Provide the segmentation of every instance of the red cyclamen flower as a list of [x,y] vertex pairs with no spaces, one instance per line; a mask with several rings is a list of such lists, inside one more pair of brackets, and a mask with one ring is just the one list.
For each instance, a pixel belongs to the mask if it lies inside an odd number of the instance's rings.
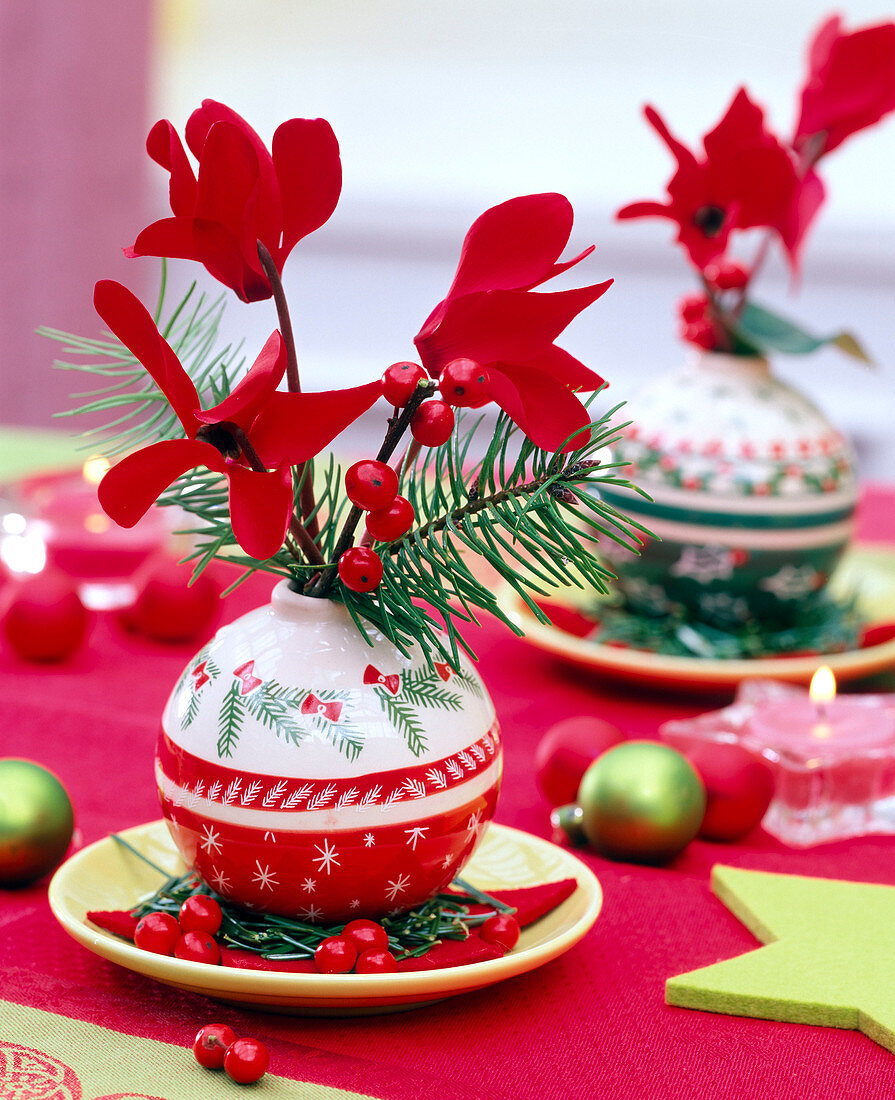
[[[537,446],[553,451],[568,438],[591,421],[575,390],[593,391],[603,385],[603,379],[553,343],[572,320],[606,291],[613,281],[561,292],[531,293],[534,288],[578,263],[593,251],[592,246],[568,262],[557,262],[570,237],[573,219],[572,207],[564,196],[550,193],[515,198],[488,210],[474,223],[465,238],[456,275],[445,299],[433,311],[414,340],[423,363],[431,377],[438,377],[448,363],[459,358],[469,358],[488,368],[491,396]],[[572,450],[586,441],[580,434],[563,449]]]
[[876,123],[895,108],[895,24],[887,23],[866,27],[850,33],[843,33],[841,17],[833,15],[818,28],[809,49],[809,70],[801,95],[801,109],[793,144],[814,159],[834,149],[852,134]]
[[792,153],[766,128],[762,109],[752,102],[744,88],[739,90],[721,121],[703,138],[704,157],[700,159],[672,135],[654,108],[646,107],[645,116],[677,160],[677,168],[667,185],[670,202],[640,201],[624,207],[616,214],[620,220],[652,215],[664,217],[678,223],[678,242],[685,248],[693,264],[701,270],[725,253],[731,231],[765,226],[777,232],[785,247],[792,265],[796,266],[799,246],[824,197],[823,184],[813,171],[801,176]]
[[198,179],[172,123],[162,119],[149,131],[147,150],[152,159],[170,172],[169,200],[174,217],[157,221],[142,231],[126,254],[199,260],[213,276],[248,302],[269,298],[273,292],[258,257],[257,243],[260,239],[270,253],[279,272],[296,243],[325,223],[335,209],[341,191],[341,167],[338,144],[329,123],[321,119],[291,119],[277,128],[269,152],[255,131],[235,112],[214,100],[205,100],[186,123],[186,143],[199,163]]
[[382,390],[379,381],[349,390],[302,394],[276,393],[286,367],[285,347],[279,332],[273,332],[250,370],[225,400],[209,410],[202,410],[195,385],[139,300],[120,283],[103,280],[95,286],[94,304],[105,323],[146,369],[170,403],[188,438],[156,441],[121,460],[103,478],[97,494],[104,511],[121,526],[133,527],[168,486],[193,467],[205,467],[228,478],[230,516],[235,538],[246,553],[257,559],[269,558],[281,548],[292,515],[293,493],[290,466],[310,460],[374,402]]

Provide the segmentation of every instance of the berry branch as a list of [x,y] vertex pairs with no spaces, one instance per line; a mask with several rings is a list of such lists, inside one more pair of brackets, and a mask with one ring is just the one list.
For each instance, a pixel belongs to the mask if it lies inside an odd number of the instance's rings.
[[[333,553],[334,562],[306,584],[303,591],[306,596],[326,597],[335,582],[340,557],[353,543],[354,534],[358,524],[364,513],[357,505],[352,505],[338,538]],[[375,460],[385,463],[391,457],[408,428],[417,410],[425,398],[435,390],[435,382],[428,381],[419,383],[400,415],[391,417],[388,422],[388,430]]]

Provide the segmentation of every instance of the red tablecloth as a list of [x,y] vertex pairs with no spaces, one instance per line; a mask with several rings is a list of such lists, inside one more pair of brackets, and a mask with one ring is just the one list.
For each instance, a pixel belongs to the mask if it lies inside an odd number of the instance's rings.
[[[584,853],[605,889],[604,910],[587,938],[561,959],[500,986],[400,1015],[346,1019],[310,1019],[248,1013],[162,987],[95,957],[68,938],[48,912],[45,882],[24,890],[0,892],[0,998],[168,1042],[189,1044],[199,1024],[215,1018],[269,1042],[276,1073],[299,1080],[321,1082],[391,1100],[427,1098],[587,1098],[687,1100],[704,1097],[758,1098],[878,1098],[895,1096],[895,1059],[860,1033],[713,1015],[665,1006],[663,985],[668,977],[748,950],[757,942],[711,894],[708,881],[712,864],[895,884],[895,838],[869,838],[793,852],[758,830],[734,847],[695,841],[675,863],[661,870],[614,863]],[[164,647],[127,636],[109,619],[98,620],[87,649],[59,668],[35,668],[0,650],[3,707],[0,756],[25,756],[43,763],[59,775],[73,796],[82,843],[159,816],[150,768],[159,715],[170,686],[195,647]],[[505,733],[506,775],[497,821],[548,836],[547,808],[531,773],[533,752],[544,730],[562,717],[597,713],[634,735],[653,736],[662,720],[706,710],[712,703],[614,691],[564,667],[491,623],[475,636],[482,673],[497,706]],[[868,491],[861,516],[861,537],[895,543],[895,490]],[[257,586],[237,591],[225,604],[228,619],[242,613],[265,596]],[[17,1041],[4,1030],[0,1003],[0,1040]]]

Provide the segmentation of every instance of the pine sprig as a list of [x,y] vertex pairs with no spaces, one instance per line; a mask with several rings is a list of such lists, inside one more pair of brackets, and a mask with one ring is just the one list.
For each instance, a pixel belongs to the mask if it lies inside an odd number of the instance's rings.
[[460,697],[446,689],[440,681],[433,680],[428,667],[407,670],[403,675],[400,696],[416,706],[431,707],[459,712],[462,706]]
[[240,696],[239,692],[240,686],[239,682],[234,682],[227,691],[223,701],[219,717],[217,749],[219,757],[231,757],[241,734],[246,712],[245,697]]
[[377,687],[375,691],[390,721],[402,734],[410,751],[414,756],[418,757],[427,749],[427,738],[425,726],[420,722],[413,707],[407,703],[392,695],[382,687]]
[[308,693],[298,689],[285,687],[274,681],[267,681],[247,694],[244,698],[245,705],[250,714],[262,724],[273,731],[278,738],[298,746],[307,738],[307,730],[294,719],[299,713],[298,709],[301,699]]
[[[160,439],[183,438],[184,431],[164,394],[127,348],[116,339],[89,339],[44,326],[37,333],[63,345],[64,354],[79,357],[77,361],[56,360],[55,368],[90,376],[98,382],[96,388],[74,394],[75,408],[56,414],[61,417],[107,413],[110,419],[81,433],[84,445],[111,458]],[[211,302],[192,285],[163,322],[166,311],[166,269],[164,264],[154,319],[192,379],[200,396],[210,406],[227,396],[244,363],[241,344],[214,351],[225,306],[224,294]]]
[[[606,592],[613,575],[594,555],[594,546],[602,535],[634,551],[639,545],[632,529],[648,533],[599,498],[600,485],[631,488],[615,466],[601,464],[601,453],[617,440],[621,425],[611,424],[617,408],[610,411],[581,433],[582,445],[567,453],[550,453],[535,447],[502,413],[481,461],[469,468],[468,457],[483,423],[480,419],[464,430],[462,425],[447,445],[427,451],[405,474],[401,490],[414,507],[418,525],[400,539],[376,546],[383,560],[384,576],[380,587],[372,594],[340,592],[355,620],[368,620],[405,653],[417,641],[432,660],[440,657],[458,668],[460,646],[469,650],[457,624],[476,621],[479,611],[491,613],[519,634],[522,629],[500,609],[493,587],[477,578],[468,564],[467,551],[481,557],[519,594],[539,620],[547,621],[535,599],[548,595],[552,588],[571,583],[583,589]],[[427,603],[433,612],[421,610],[419,602]]]

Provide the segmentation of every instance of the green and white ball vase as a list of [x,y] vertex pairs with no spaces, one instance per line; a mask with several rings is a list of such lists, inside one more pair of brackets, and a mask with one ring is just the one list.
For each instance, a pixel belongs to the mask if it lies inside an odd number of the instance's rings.
[[772,375],[767,360],[705,352],[694,356],[678,371],[649,384],[626,407],[633,421],[614,450],[614,460],[628,464],[626,474],[653,499],[649,501],[631,492],[609,488],[600,495],[657,535],[645,540],[639,557],[612,545],[604,547],[632,609],[654,616],[682,610],[696,619],[732,627],[756,619],[771,623],[789,620],[806,598],[823,591],[852,534],[857,489],[853,453],[843,436],[808,398]]

